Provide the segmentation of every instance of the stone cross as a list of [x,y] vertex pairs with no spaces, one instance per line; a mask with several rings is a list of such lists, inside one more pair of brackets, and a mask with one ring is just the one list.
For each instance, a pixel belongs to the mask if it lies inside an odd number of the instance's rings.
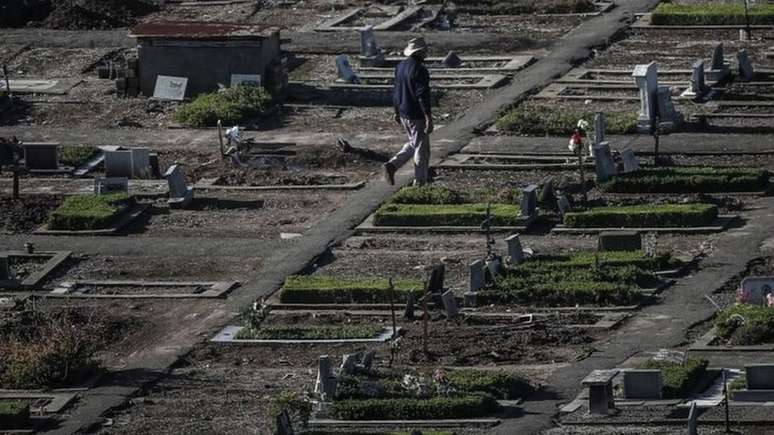
[[360,80],[359,79],[352,69],[348,59],[346,55],[338,55],[335,59],[336,64],[339,78],[343,81],[347,83],[359,84]]
[[320,397],[322,401],[332,401],[335,397],[337,382],[336,376],[333,372],[329,355],[321,355],[318,360],[318,374],[315,386],[315,391]]
[[461,67],[463,63],[461,58],[453,51],[450,51],[442,61],[443,65],[448,68],[457,68]]
[[596,112],[594,119],[594,145],[598,145],[600,143],[605,141],[606,124],[606,120],[604,112]]
[[533,184],[529,186],[522,190],[521,211],[521,217],[531,217],[537,214],[537,192],[538,186]]
[[168,181],[169,195],[168,203],[172,208],[176,207],[183,208],[189,205],[193,198],[193,187],[187,185],[181,168],[176,164],[172,164],[162,176]]
[[100,195],[100,194],[123,193],[128,193],[128,179],[125,177],[96,177],[94,180],[94,194]]
[[747,81],[751,81],[754,79],[755,75],[754,69],[749,57],[746,49],[742,49],[737,52],[737,57],[739,69],[739,74]]
[[649,133],[653,122],[657,114],[657,91],[658,87],[657,70],[657,65],[654,61],[646,65],[641,64],[635,66],[633,73],[635,80],[640,92],[640,107],[637,124],[638,131],[641,133]]
[[446,313],[448,319],[452,319],[457,316],[459,312],[458,308],[454,294],[452,290],[449,290],[442,294],[443,303]]
[[603,142],[593,147],[596,175],[598,181],[603,182],[617,174],[616,166],[611,154],[609,145],[607,142]]
[[469,292],[476,292],[485,287],[485,281],[484,262],[481,260],[477,260],[469,265],[470,273],[470,283]]
[[638,159],[636,155],[631,148],[626,147],[622,150],[621,154],[624,166],[623,172],[626,173],[638,171],[640,168],[640,164]]
[[11,280],[11,272],[9,262],[7,256],[0,256],[0,281],[5,280]]
[[518,234],[513,234],[506,238],[505,240],[507,244],[508,253],[510,260],[511,264],[515,265],[521,263],[524,259],[524,254],[522,246]]

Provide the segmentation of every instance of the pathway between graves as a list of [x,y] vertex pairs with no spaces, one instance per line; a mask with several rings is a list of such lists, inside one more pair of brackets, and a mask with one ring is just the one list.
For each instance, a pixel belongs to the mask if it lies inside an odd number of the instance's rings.
[[[529,91],[547,85],[552,79],[566,73],[576,64],[591,55],[592,48],[604,46],[620,31],[625,29],[632,22],[635,13],[645,12],[655,7],[659,0],[619,0],[617,8],[609,13],[585,22],[558,41],[547,56],[520,73],[518,81],[492,95],[490,99],[471,109],[457,121],[433,134],[433,153],[435,162],[460,149],[470,141],[478,128],[492,122],[502,109],[527,95]],[[339,209],[304,235],[303,239],[287,249],[278,250],[265,260],[262,270],[249,282],[232,294],[227,303],[234,314],[259,297],[278,289],[286,275],[297,273],[335,242],[343,240],[352,234],[352,229],[400,187],[410,181],[410,167],[398,172],[396,186],[389,186],[380,180],[373,180],[363,189],[352,194],[347,206]],[[169,371],[172,364],[203,340],[200,327],[191,333],[175,335],[175,342],[158,343],[154,349],[148,349],[131,362],[123,373],[113,375],[101,386],[91,390],[83,396],[81,405],[51,434],[69,434],[100,423],[100,416],[110,409],[117,407],[144,385],[157,379]],[[522,429],[530,425],[540,427],[550,424],[554,408],[550,402],[536,402],[547,406],[541,413],[508,422],[500,429],[508,433],[530,433]],[[203,324],[209,325],[229,320],[218,313],[211,313]]]

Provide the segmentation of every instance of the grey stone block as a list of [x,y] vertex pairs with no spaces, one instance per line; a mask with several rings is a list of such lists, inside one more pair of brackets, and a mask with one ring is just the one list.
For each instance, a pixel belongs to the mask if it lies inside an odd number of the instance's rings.
[[598,247],[599,251],[637,251],[642,249],[642,240],[640,234],[635,231],[606,231],[600,233],[598,237]]
[[745,366],[747,388],[751,390],[774,390],[774,364],[750,364]]
[[662,398],[662,374],[660,370],[628,370],[623,372],[623,379],[624,397],[628,399],[652,399],[657,400]]

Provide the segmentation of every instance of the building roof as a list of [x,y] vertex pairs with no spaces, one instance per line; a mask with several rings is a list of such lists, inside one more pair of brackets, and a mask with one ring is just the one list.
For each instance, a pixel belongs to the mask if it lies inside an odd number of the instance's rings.
[[217,22],[175,21],[158,21],[139,24],[130,30],[130,37],[139,38],[197,39],[208,40],[217,39],[254,39],[269,36],[278,30],[277,28],[233,23]]

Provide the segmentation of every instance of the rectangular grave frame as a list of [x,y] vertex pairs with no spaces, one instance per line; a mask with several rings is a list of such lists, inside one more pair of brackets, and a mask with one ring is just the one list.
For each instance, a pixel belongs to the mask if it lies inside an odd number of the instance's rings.
[[[434,169],[458,170],[462,169],[467,170],[509,170],[513,171],[528,170],[574,170],[578,168],[577,160],[577,156],[551,156],[543,155],[539,156],[525,155],[521,156],[517,155],[489,154],[460,153],[449,156],[440,163],[430,166]],[[491,163],[467,163],[475,158],[487,158],[518,161],[544,161],[541,163]],[[593,170],[594,164],[590,158],[584,156],[584,168]],[[570,162],[562,163],[557,163],[562,160]]]
[[41,251],[30,254],[25,251],[1,251],[0,256],[38,258],[50,258],[42,267],[41,270],[19,282],[12,280],[0,280],[0,288],[7,290],[29,290],[38,288],[47,277],[69,259],[73,251]]
[[[371,6],[350,9],[323,23],[314,28],[314,31],[321,32],[336,32],[340,31],[357,32],[361,30],[364,26],[347,26],[346,23],[362,16],[367,15]],[[376,31],[389,31],[420,14],[423,10],[423,6],[410,6],[401,11],[380,23],[372,27]]]
[[571,234],[575,235],[584,234],[591,235],[606,231],[623,230],[644,233],[650,232],[661,233],[690,234],[698,234],[717,233],[725,231],[733,222],[739,218],[739,215],[719,215],[714,224],[710,226],[694,227],[668,227],[660,228],[656,227],[650,228],[636,227],[628,228],[609,227],[599,228],[575,228],[565,227],[564,224],[559,224],[550,230],[552,234]]
[[[82,299],[201,299],[224,298],[234,289],[240,285],[238,281],[185,281],[181,282],[169,281],[112,280],[76,280],[61,283],[46,296],[52,297]],[[86,289],[78,289],[92,285],[107,285],[117,287],[123,286],[128,287],[134,286],[153,287],[171,287],[204,286],[210,288],[200,293],[149,294],[89,294]]]
[[48,229],[48,224],[45,223],[32,233],[36,235],[59,236],[104,236],[115,235],[138,219],[150,209],[150,204],[136,204],[122,213],[122,215],[114,222],[112,227],[102,229],[86,230],[54,230]]
[[335,184],[307,185],[273,185],[251,186],[239,186],[221,185],[215,184],[220,181],[221,177],[214,177],[212,178],[203,178],[197,181],[193,186],[194,190],[215,190],[238,191],[295,191],[318,190],[344,191],[351,190],[357,190],[365,186],[366,181],[360,181],[355,183]]
[[394,332],[391,326],[385,326],[380,334],[373,338],[361,339],[263,339],[235,339],[236,335],[246,327],[231,325],[224,328],[213,338],[209,341],[217,343],[249,345],[274,344],[347,344],[380,343],[386,342],[399,335],[402,328],[398,326]]
[[[375,212],[370,215],[354,229],[356,235],[370,234],[391,233],[413,234],[414,233],[483,233],[487,231],[479,226],[383,226],[374,224]],[[524,224],[517,226],[492,226],[489,231],[493,233],[516,232],[525,232],[536,221],[538,216],[536,215],[522,218]]]
[[[592,69],[582,68],[575,68],[560,78],[548,85],[532,98],[539,99],[591,100],[606,101],[639,101],[640,96],[606,96],[584,95],[564,95],[565,92],[571,89],[585,89],[638,91],[638,87],[632,79],[633,70]],[[690,88],[690,80],[691,70],[674,69],[659,71],[659,76],[685,76],[686,80],[664,80],[659,82],[660,85]],[[593,74],[621,75],[621,80],[598,80],[588,78]],[[677,100],[690,98],[679,96],[672,99]],[[707,81],[708,88],[716,83]]]
[[[43,186],[31,187],[25,187],[25,182],[21,182],[20,193],[23,195],[53,195],[72,196],[82,194],[94,194],[94,180],[91,178],[73,178],[61,179],[41,177],[24,179],[29,184],[34,185],[39,183]],[[147,198],[152,199],[164,197],[168,196],[168,184],[166,180],[129,180],[129,195],[139,198]],[[3,177],[0,180],[0,192],[11,194],[11,178]],[[153,189],[154,191],[147,191],[147,189]]]
[[[631,26],[632,29],[641,30],[704,30],[730,29],[736,30],[741,28],[745,28],[745,24],[727,25],[656,25],[652,24],[652,13],[642,13],[636,21]],[[751,29],[768,30],[772,29],[770,25],[753,25],[749,25]]]
[[[12,93],[21,94],[37,94],[60,95],[66,95],[75,87],[82,83],[83,79],[70,79],[66,78],[52,79],[44,79],[24,78],[22,79],[10,79],[10,88]],[[47,88],[30,88],[30,86],[34,86],[35,82],[52,82]],[[0,87],[5,91],[6,85],[4,79],[0,79]]]
[[709,353],[760,352],[774,352],[774,344],[753,345],[743,346],[729,346],[713,345],[712,343],[717,342],[719,339],[716,329],[714,327],[698,339],[688,348],[688,352]]
[[49,399],[48,403],[42,407],[31,407],[31,413],[37,415],[41,414],[48,415],[55,415],[60,413],[76,400],[78,393],[74,392],[62,392],[55,390],[48,392],[29,390],[0,390],[0,399],[15,399],[26,400]]
[[[431,73],[456,73],[469,74],[474,73],[481,74],[488,73],[508,75],[513,74],[525,68],[534,62],[537,59],[531,55],[518,55],[514,56],[466,56],[461,59],[464,61],[482,63],[498,63],[505,62],[505,65],[499,67],[495,66],[479,67],[467,67],[463,66],[459,68],[438,67],[436,64],[440,64],[445,59],[442,57],[429,57],[425,59],[426,66]],[[394,67],[406,57],[387,57],[385,60],[387,67],[370,67],[362,66],[358,67],[358,71],[365,72],[375,72],[390,73],[394,72]]]
[[[433,87],[438,89],[461,90],[479,90],[496,88],[508,80],[508,76],[500,74],[461,74],[459,75],[447,75],[433,76]],[[363,84],[341,83],[334,83],[329,86],[332,89],[372,90],[393,90],[394,84]],[[363,74],[357,76],[363,80],[373,79],[394,79],[393,74]],[[480,79],[475,83],[443,83],[443,81],[450,81],[456,79]]]

